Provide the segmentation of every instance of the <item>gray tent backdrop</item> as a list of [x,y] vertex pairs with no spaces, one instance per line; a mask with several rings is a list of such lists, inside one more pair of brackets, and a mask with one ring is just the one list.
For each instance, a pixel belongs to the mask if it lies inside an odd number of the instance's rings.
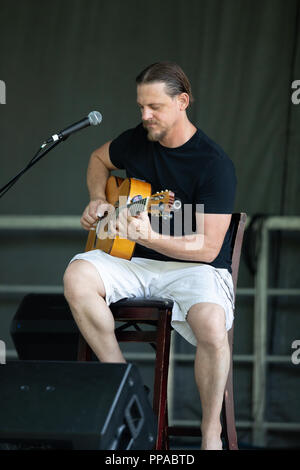
[[[58,147],[24,175],[0,201],[1,215],[80,215],[88,202],[86,183],[86,169],[91,152],[126,129],[137,125],[140,119],[136,103],[135,76],[148,64],[161,60],[172,60],[180,64],[190,78],[195,101],[189,113],[190,119],[223,147],[235,164],[238,180],[238,189],[235,212],[243,211],[253,218],[256,214],[273,215],[300,215],[299,197],[300,107],[292,102],[292,82],[300,78],[300,0],[153,0],[149,2],[141,0],[55,0],[49,1],[25,0],[16,4],[7,0],[0,0],[0,79],[6,83],[6,104],[0,104],[1,186],[26,165],[43,141],[55,132],[84,117],[92,110],[99,110],[104,117],[101,126],[78,133]],[[74,233],[59,231],[48,233],[35,230],[23,232],[2,230],[0,285],[40,285],[61,286],[63,274],[70,257],[84,249],[86,234],[83,230]],[[268,371],[266,421],[300,422],[299,387],[299,367],[291,364],[273,365]],[[300,338],[299,299],[283,297],[270,302],[268,341],[268,353],[290,355],[292,341]],[[295,232],[275,232],[272,237],[272,257],[270,285],[299,288],[299,234]],[[181,362],[175,365],[173,419],[199,420],[201,416],[200,404],[193,377],[193,363]],[[253,296],[238,296],[235,329],[235,354],[249,354],[253,353]],[[251,422],[251,399],[252,373],[251,364],[240,362],[234,365],[236,419]],[[0,299],[0,337],[11,351],[13,344],[9,332],[10,322],[24,294],[2,292]],[[253,287],[255,267],[253,239],[249,237],[245,242],[240,271],[239,287]],[[299,446],[300,431],[281,431],[268,432],[268,447]],[[237,430],[240,444],[252,445],[251,428],[243,427]],[[176,352],[193,353],[195,349],[176,336]],[[152,378],[151,364],[140,362],[140,367],[150,386]],[[249,265],[247,254],[253,257]]]

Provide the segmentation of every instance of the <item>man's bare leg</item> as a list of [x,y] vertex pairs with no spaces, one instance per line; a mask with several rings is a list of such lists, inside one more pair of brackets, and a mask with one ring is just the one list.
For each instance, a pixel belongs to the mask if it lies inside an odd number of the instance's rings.
[[195,359],[195,378],[200,396],[202,408],[202,421],[201,425],[202,437],[202,450],[217,450],[222,449],[220,416],[222,407],[223,396],[229,370],[230,352],[227,333],[225,325],[225,313],[222,307],[213,303],[199,303],[192,306],[188,313],[187,320],[191,327],[197,339],[197,347]]
[[78,327],[83,336],[100,361],[104,362],[125,363],[126,361],[121,351],[115,335],[115,322],[111,311],[105,301],[105,290],[104,285],[96,269],[90,262],[83,260],[74,260],[68,267],[64,276],[64,293]]

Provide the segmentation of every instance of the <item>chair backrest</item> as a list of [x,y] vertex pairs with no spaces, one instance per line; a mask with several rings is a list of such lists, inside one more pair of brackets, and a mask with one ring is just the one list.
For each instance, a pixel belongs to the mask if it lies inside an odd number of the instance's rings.
[[236,213],[232,214],[232,217],[230,227],[230,234],[232,268],[232,275],[234,287],[234,291],[236,292],[240,259],[242,245],[245,227],[247,218],[247,214],[242,212],[243,213]]
[[230,233],[231,255],[232,277],[234,288],[234,292],[236,292],[241,253],[246,222],[247,218],[247,214],[244,212],[233,213],[232,216],[230,226]]

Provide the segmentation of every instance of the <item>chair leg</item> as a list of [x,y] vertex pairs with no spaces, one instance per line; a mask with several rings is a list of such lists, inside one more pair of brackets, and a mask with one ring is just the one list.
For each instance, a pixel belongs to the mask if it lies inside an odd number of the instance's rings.
[[226,443],[227,450],[238,450],[237,436],[236,431],[235,421],[234,406],[233,392],[232,369],[232,364],[231,364],[225,389],[223,401],[222,411],[223,431]]
[[168,405],[166,402],[165,415],[165,422],[163,440],[163,450],[168,450],[170,449],[169,442],[168,424]]
[[163,311],[159,320],[157,329],[158,333],[157,342],[157,348],[155,372],[154,394],[153,401],[153,409],[158,419],[157,434],[157,439],[155,449],[158,450],[164,450],[168,444],[168,424],[166,414],[167,416],[167,392],[168,374],[169,362],[170,340],[171,331],[170,327],[171,311]]

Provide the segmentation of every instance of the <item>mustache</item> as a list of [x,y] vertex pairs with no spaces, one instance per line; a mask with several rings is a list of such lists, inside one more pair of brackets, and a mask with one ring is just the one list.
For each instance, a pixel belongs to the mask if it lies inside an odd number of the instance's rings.
[[157,121],[155,121],[151,120],[153,121],[142,121],[144,126],[145,126],[153,124],[157,124]]

